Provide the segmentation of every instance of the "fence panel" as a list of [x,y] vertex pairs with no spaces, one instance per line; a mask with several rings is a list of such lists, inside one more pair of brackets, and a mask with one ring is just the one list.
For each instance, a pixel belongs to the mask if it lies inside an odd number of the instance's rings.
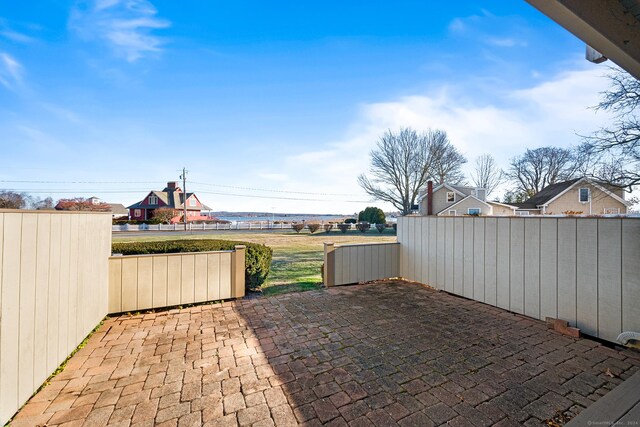
[[626,221],[622,220],[622,242],[621,246],[622,268],[622,330],[627,331],[640,331],[640,297],[640,261],[640,237],[640,221]]
[[359,283],[369,281],[398,277],[400,268],[400,243],[380,243],[345,245],[337,246],[331,243],[325,243],[324,256],[324,267],[323,272],[325,284],[331,286]]
[[110,252],[111,236],[110,230],[111,216],[107,214],[45,211],[5,211],[0,211],[0,377],[0,423],[5,423],[100,321],[107,314],[108,258]]
[[[431,286],[535,318],[557,317],[576,325],[585,333],[613,342],[622,331],[640,331],[640,232],[640,218],[569,218],[547,217],[517,218],[474,217],[454,218],[404,217],[399,222],[398,236],[402,236],[400,251],[404,254],[423,257],[421,260],[402,260],[399,276],[413,280],[415,275],[414,265],[421,265],[421,274]],[[422,236],[410,236],[418,230],[428,231],[429,240],[426,245]],[[425,247],[437,249],[424,251]]]
[[167,254],[120,256],[109,257],[109,313],[133,311],[240,297],[244,296],[244,275],[245,247],[239,244],[234,251],[225,251]]

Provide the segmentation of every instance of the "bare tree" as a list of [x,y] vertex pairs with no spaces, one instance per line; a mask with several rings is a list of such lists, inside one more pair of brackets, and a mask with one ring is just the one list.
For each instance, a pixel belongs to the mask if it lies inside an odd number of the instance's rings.
[[439,184],[447,183],[452,184],[464,184],[466,180],[463,172],[462,167],[467,161],[463,154],[459,152],[455,146],[450,141],[446,133],[442,131],[431,131],[432,142],[430,148],[430,153],[433,160],[432,165],[431,178]]
[[47,198],[41,200],[38,198],[39,199],[34,199],[32,205],[34,209],[41,210],[54,210],[54,206],[55,206],[53,199],[50,197],[45,197]]
[[507,177],[512,181],[514,192],[521,193],[531,196],[551,184],[573,178],[580,169],[580,161],[573,150],[556,147],[543,147],[532,150],[528,148],[523,155],[511,159],[510,168],[507,173]]
[[456,175],[460,169],[461,164],[466,161],[450,142],[445,132],[441,130],[430,130],[420,134],[409,128],[404,128],[396,133],[389,130],[379,139],[376,149],[370,152],[371,164],[370,171],[371,179],[364,174],[359,176],[358,181],[362,188],[375,199],[391,203],[405,215],[410,213],[420,190],[429,179],[459,179]]
[[497,165],[494,158],[489,154],[483,154],[476,159],[475,164],[475,168],[471,175],[471,179],[474,186],[478,188],[484,188],[486,191],[486,196],[489,196],[503,180],[503,172]]
[[168,208],[160,208],[154,210],[152,217],[153,222],[164,224],[169,224],[173,218],[179,214],[174,209]]
[[603,93],[603,99],[594,109],[599,110],[614,112],[614,121],[610,126],[600,129],[590,136],[584,137],[583,152],[590,156],[593,165],[590,175],[595,178],[613,185],[630,188],[640,183],[640,120],[637,115],[640,104],[640,81],[636,79],[625,71],[618,68],[612,68],[608,76],[611,82],[611,87]]
[[0,208],[5,209],[23,209],[27,207],[29,203],[29,196],[24,193],[20,193],[12,191],[8,191],[0,191]]
[[75,197],[77,198],[63,199],[59,200],[55,207],[56,210],[73,211],[86,211],[103,212],[107,212],[111,209],[109,205],[103,202],[95,204],[88,199],[80,197]]

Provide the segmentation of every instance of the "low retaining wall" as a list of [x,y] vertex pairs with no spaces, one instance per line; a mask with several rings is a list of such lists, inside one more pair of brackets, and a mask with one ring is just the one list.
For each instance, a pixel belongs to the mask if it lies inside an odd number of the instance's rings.
[[189,253],[161,254],[125,256],[113,256],[109,258],[109,313],[116,313],[149,309],[217,300],[243,297],[245,290],[245,245],[237,245],[234,251],[220,251]]
[[358,283],[395,277],[399,277],[399,243],[382,243],[341,245],[337,246],[332,243],[325,243],[324,254],[324,281],[327,286],[333,286]]

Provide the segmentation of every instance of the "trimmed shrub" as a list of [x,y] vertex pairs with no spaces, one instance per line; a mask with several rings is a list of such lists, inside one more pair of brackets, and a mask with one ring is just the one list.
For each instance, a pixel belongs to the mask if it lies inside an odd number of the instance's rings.
[[376,224],[376,229],[382,234],[387,227],[388,226],[384,223],[380,224]]
[[207,239],[205,240],[178,240],[143,242],[112,243],[112,252],[127,255],[154,254],[189,252],[199,252],[229,250],[233,250],[236,245],[246,245],[245,258],[245,286],[247,290],[257,290],[265,281],[268,276],[270,270],[272,255],[272,249],[264,245],[253,243],[237,241]]
[[295,223],[297,224],[292,224],[292,229],[298,233],[304,229],[304,224],[300,223]]
[[358,221],[354,218],[348,218],[344,220],[344,223],[347,224],[356,224],[357,222]]
[[364,233],[370,229],[370,223],[366,222],[363,221],[356,224],[356,230],[357,228],[360,232]]
[[341,224],[337,224],[337,226],[342,233],[346,233],[351,227],[351,224],[349,223],[343,223]]
[[310,223],[312,224],[308,224],[307,227],[312,234],[316,232],[320,227],[320,224],[314,223]]
[[327,234],[333,229],[334,224],[332,223],[326,223],[328,224],[324,224],[324,229]]

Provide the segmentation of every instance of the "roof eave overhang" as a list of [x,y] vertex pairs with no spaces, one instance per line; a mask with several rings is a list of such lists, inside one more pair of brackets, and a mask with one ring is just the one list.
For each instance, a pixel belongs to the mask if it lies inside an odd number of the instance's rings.
[[630,0],[526,0],[526,1],[597,51],[617,64],[635,77],[640,79],[640,22],[636,16],[626,5]]

